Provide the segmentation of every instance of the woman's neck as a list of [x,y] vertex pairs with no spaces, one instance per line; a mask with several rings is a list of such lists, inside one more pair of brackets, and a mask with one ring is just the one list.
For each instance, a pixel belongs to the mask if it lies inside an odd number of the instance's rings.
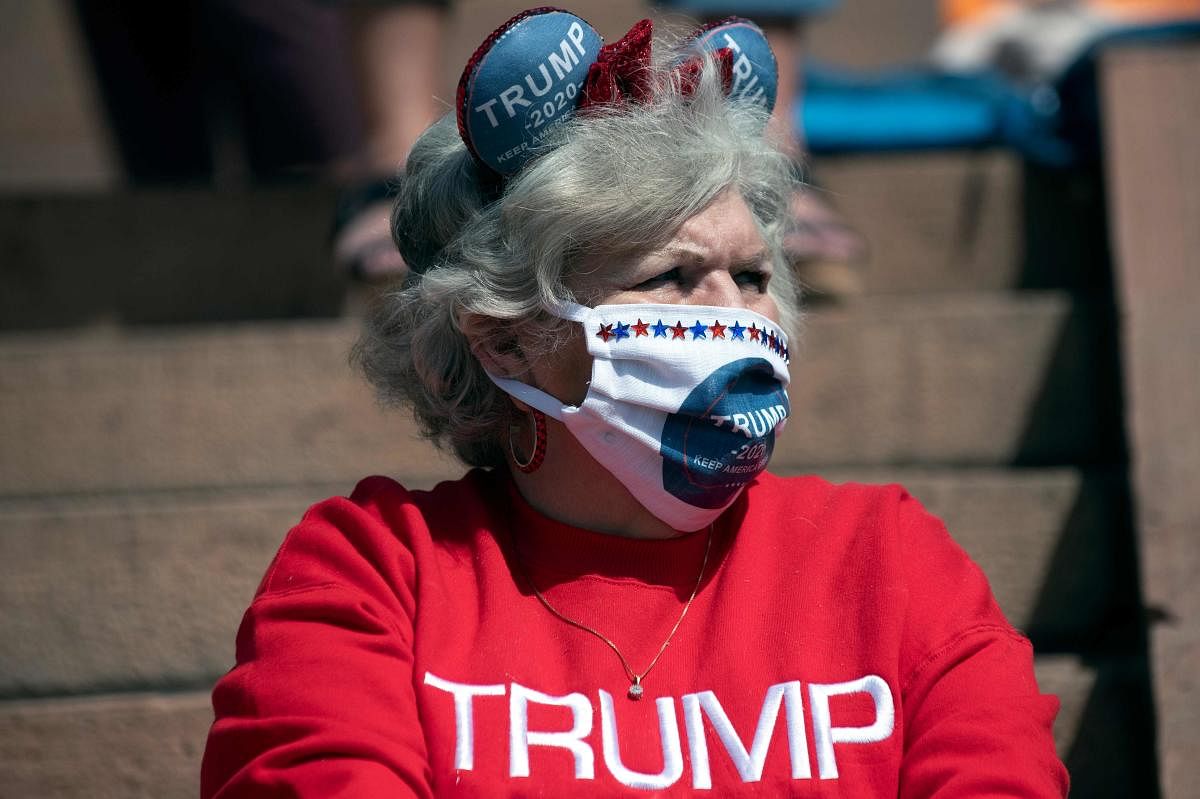
[[528,475],[510,467],[516,486],[529,505],[544,515],[561,522],[597,532],[632,538],[659,539],[678,537],[687,533],[673,529],[646,510],[612,474],[593,458],[560,422],[548,418],[546,456],[540,468]]

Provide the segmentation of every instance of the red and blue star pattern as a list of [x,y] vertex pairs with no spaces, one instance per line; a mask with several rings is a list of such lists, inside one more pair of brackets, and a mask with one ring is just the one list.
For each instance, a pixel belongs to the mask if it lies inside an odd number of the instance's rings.
[[732,324],[723,324],[717,319],[711,324],[705,324],[698,319],[691,326],[685,326],[680,319],[672,326],[659,319],[653,324],[638,318],[635,324],[618,321],[608,324],[600,324],[595,335],[607,344],[616,344],[625,339],[642,337],[695,342],[700,341],[748,341],[755,342],[781,356],[785,362],[790,362],[789,350],[781,333],[753,323],[748,327],[735,320]]

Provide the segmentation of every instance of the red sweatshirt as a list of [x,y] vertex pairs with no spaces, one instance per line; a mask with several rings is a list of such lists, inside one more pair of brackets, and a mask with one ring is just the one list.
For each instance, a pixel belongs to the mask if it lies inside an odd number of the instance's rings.
[[236,665],[213,691],[215,714],[202,769],[202,797],[608,796],[663,795],[842,797],[1062,797],[1068,779],[1049,732],[1059,703],[1037,691],[1029,643],[1006,623],[980,571],[933,518],[899,487],[835,486],[817,478],[760,477],[714,526],[708,567],[693,605],[634,702],[619,658],[603,641],[552,616],[529,589],[526,574],[555,608],[609,636],[638,672],[649,663],[674,625],[700,571],[709,531],[665,541],[634,540],[590,532],[546,519],[522,501],[507,475],[478,471],[428,492],[408,491],[387,478],[368,478],[351,495],[317,504],[287,537],[241,624]]

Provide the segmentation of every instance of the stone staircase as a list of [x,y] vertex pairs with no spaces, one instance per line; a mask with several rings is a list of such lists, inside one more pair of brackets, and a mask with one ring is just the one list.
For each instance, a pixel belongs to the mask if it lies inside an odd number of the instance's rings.
[[[234,630],[271,555],[306,506],[378,471],[420,488],[459,474],[459,467],[416,440],[406,418],[381,412],[346,361],[359,322],[337,315],[344,287],[329,279],[323,257],[329,193],[319,188],[294,191],[7,197],[0,203],[0,570],[0,796],[183,797],[197,794],[199,759],[211,713],[206,691],[232,661]],[[833,159],[816,165],[821,184],[873,243],[864,297],[813,306],[794,360],[793,421],[772,462],[777,473],[818,472],[837,479],[903,482],[937,514],[988,573],[1003,609],[1036,642],[1039,681],[1064,702],[1055,732],[1078,796],[1156,796],[1151,710],[1124,451],[1112,303],[1096,205],[1085,176],[1037,174],[1000,152]]]

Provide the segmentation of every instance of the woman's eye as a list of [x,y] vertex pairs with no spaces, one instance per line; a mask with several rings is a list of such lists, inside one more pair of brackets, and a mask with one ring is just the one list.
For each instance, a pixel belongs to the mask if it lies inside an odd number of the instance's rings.
[[635,290],[642,289],[649,289],[666,284],[679,282],[682,278],[682,273],[678,266],[659,274],[640,283],[633,287]]
[[757,270],[747,270],[735,274],[735,280],[739,285],[752,287],[761,291],[765,289],[770,277],[768,272]]

